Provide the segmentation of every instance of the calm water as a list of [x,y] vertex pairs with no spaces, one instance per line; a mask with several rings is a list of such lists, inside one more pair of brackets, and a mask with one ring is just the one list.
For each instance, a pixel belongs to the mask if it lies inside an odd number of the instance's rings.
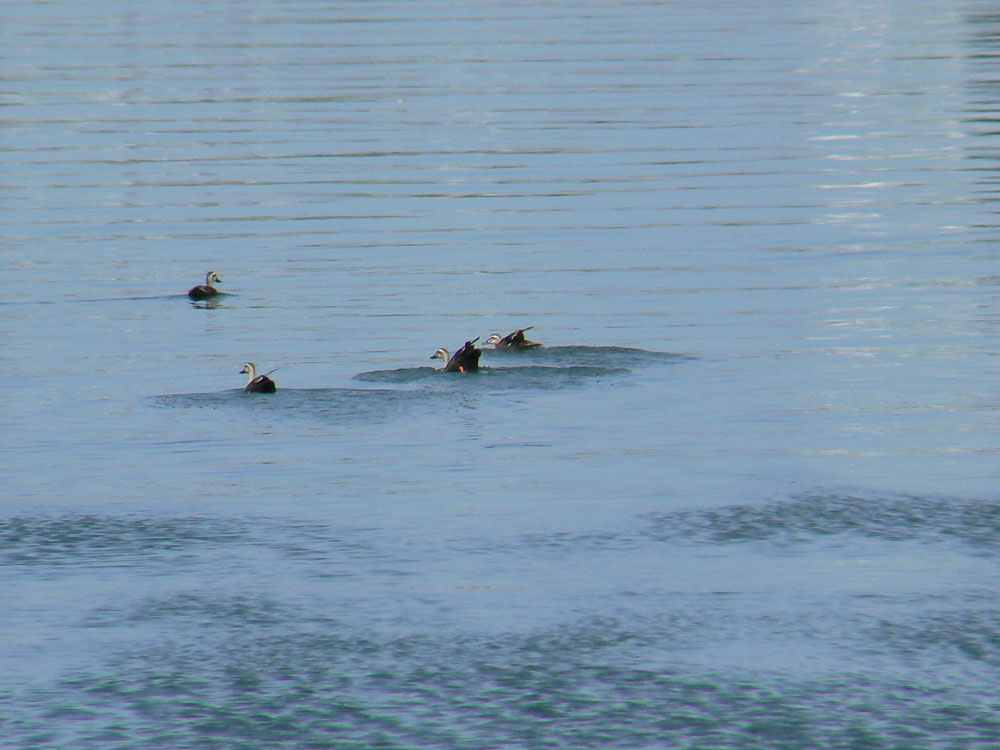
[[[1000,743],[998,379],[1000,155],[1000,16],[993,2],[507,2],[166,2],[12,2],[0,5],[0,366],[5,390],[0,420],[0,743],[5,748],[988,748]],[[528,325],[546,349],[521,355],[485,352],[478,377],[436,374],[431,352]],[[242,394],[244,361],[277,371],[274,397]],[[213,268],[223,279],[217,304],[192,304],[184,294]]]

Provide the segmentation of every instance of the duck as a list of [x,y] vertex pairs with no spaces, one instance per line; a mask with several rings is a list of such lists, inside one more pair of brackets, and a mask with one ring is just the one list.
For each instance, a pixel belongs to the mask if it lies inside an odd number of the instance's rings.
[[517,350],[544,347],[541,343],[531,341],[525,338],[524,332],[533,328],[535,326],[531,326],[517,330],[503,337],[497,333],[491,334],[485,343],[494,345],[495,349],[502,350]]
[[240,373],[249,375],[249,379],[244,389],[245,392],[256,393],[276,393],[276,385],[274,381],[267,376],[273,371],[260,375],[256,375],[256,367],[254,363],[248,362],[244,366]]
[[199,300],[211,298],[219,294],[219,291],[213,286],[213,282],[217,283],[221,283],[222,281],[215,271],[209,271],[206,275],[205,284],[195,286],[188,291],[188,296],[194,300]]
[[467,341],[460,349],[450,356],[447,349],[439,348],[429,359],[440,358],[446,362],[441,372],[457,372],[466,373],[479,371],[479,362],[481,351],[474,346],[479,337]]

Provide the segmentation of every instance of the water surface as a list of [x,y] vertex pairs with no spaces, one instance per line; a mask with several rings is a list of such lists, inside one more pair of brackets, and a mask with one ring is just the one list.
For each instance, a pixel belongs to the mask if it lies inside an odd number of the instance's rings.
[[[990,2],[852,4],[588,2],[105,2],[100,11],[61,0],[0,6],[0,243],[4,490],[0,507],[0,734],[9,748],[443,747],[984,748],[997,746],[997,361],[998,16]],[[438,348],[527,326],[543,350],[483,353],[481,374],[446,376],[427,358]],[[277,394],[244,394],[241,365],[276,371]],[[224,280],[219,299],[193,304],[185,294],[213,268]]]

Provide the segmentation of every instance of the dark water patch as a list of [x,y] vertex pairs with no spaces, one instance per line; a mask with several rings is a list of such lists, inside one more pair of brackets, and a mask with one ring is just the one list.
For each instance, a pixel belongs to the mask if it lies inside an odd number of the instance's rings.
[[928,540],[958,540],[978,548],[994,549],[1000,546],[1000,504],[994,501],[912,496],[887,497],[828,494],[810,494],[783,501],[759,505],[737,505],[705,510],[687,510],[646,516],[650,524],[643,535],[660,540],[706,543],[741,543],[767,541],[794,543],[841,535],[858,536],[895,541]]
[[0,565],[20,566],[25,565],[126,566],[165,552],[173,552],[199,546],[213,546],[238,544],[245,541],[249,530],[244,523],[201,518],[175,518],[153,519],[129,516],[115,517],[84,514],[50,518],[16,517],[0,519]]
[[445,373],[438,369],[426,367],[371,371],[357,374],[354,379],[366,382],[390,383],[400,385],[417,385],[436,390],[506,390],[529,389],[554,390],[570,387],[597,380],[628,375],[632,371],[621,367],[575,365],[559,366],[526,365],[515,367],[484,367],[477,373]]
[[417,566],[420,562],[403,554],[398,547],[382,548],[372,538],[377,535],[377,530],[372,528],[347,528],[340,526],[335,529],[316,521],[304,522],[267,519],[263,521],[260,543],[280,555],[293,560],[319,564],[315,569],[323,572],[312,574],[327,577],[357,575],[357,570],[353,566],[359,562],[366,566],[374,564],[397,563],[404,560]]
[[[601,618],[561,636],[551,631],[499,637],[382,636],[345,631],[331,621],[328,632],[301,632],[263,637],[229,634],[225,641],[183,645],[166,642],[155,649],[113,659],[107,671],[93,670],[61,681],[53,692],[12,703],[14,746],[27,746],[26,737],[45,730],[52,741],[74,747],[373,747],[488,748],[595,747],[830,748],[871,747],[993,747],[1000,741],[1000,709],[990,694],[942,684],[931,675],[919,681],[854,673],[807,680],[653,666],[619,656],[633,634],[616,621]],[[49,701],[74,714],[72,720],[47,721],[43,708]],[[94,737],[113,737],[116,731],[133,741],[98,744]],[[17,708],[32,704],[31,714]]]
[[358,576],[358,564],[365,566],[365,575],[375,566],[384,571],[386,566],[419,566],[414,550],[402,550],[397,546],[387,548],[372,540],[373,529],[339,525],[335,529],[324,523],[245,515],[238,520],[191,517],[152,518],[129,515],[107,516],[92,514],[72,514],[54,517],[17,516],[0,519],[0,566],[28,566],[117,567],[143,563],[170,563],[197,558],[201,551],[223,557],[234,564],[251,558],[259,565],[263,559],[309,565],[309,574],[325,578]]
[[[557,552],[563,554],[574,554],[583,550],[632,549],[640,539],[636,535],[623,531],[597,530],[595,531],[532,533],[521,535],[514,543],[521,553],[542,554],[549,552]],[[482,545],[483,551],[489,551],[492,543]]]
[[493,360],[506,366],[517,364],[539,364],[552,367],[585,366],[600,368],[629,368],[678,363],[695,359],[689,355],[616,346],[556,346],[521,350],[499,350],[488,347],[483,347],[483,356],[488,360]]
[[294,619],[294,613],[290,608],[272,599],[247,594],[241,595],[220,592],[214,593],[196,591],[165,596],[147,597],[137,604],[114,603],[100,607],[89,614],[85,623],[87,627],[119,627],[123,624],[144,624],[170,622],[169,627],[176,627],[178,621],[196,624],[199,628],[212,627],[237,628],[272,627]]
[[284,388],[279,383],[277,392],[272,394],[247,393],[241,389],[214,392],[159,395],[150,400],[152,405],[164,408],[211,409],[237,409],[268,414],[317,418],[333,422],[346,421],[378,422],[399,414],[420,402],[421,394],[402,390],[325,388],[302,389]]
[[1000,667],[1000,610],[990,603],[987,607],[975,608],[967,607],[945,611],[931,611],[909,620],[882,618],[878,624],[865,629],[865,635],[882,648],[887,647],[906,658],[919,663],[929,659],[933,664],[954,663],[966,660],[980,662],[993,668]]

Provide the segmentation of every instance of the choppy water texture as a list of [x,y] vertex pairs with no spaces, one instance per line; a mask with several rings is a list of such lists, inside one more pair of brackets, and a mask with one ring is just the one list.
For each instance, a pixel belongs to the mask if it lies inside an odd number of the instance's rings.
[[[0,362],[5,390],[0,435],[0,746],[12,748],[992,748],[1000,744],[997,449],[999,15],[992,3],[572,2],[159,2],[14,2],[0,4],[0,277]],[[542,350],[483,353],[480,374],[441,374],[431,352],[527,326]],[[243,393],[245,361],[275,372],[277,394]],[[219,298],[192,303],[185,293],[214,268],[222,278]]]

